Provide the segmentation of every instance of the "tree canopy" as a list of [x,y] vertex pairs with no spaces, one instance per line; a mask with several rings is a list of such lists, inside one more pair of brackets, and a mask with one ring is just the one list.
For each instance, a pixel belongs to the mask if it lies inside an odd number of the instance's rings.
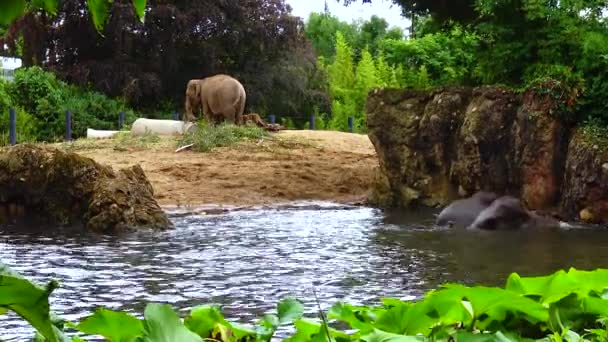
[[154,0],[148,2],[145,22],[132,15],[133,3],[114,1],[109,9],[107,23],[98,35],[86,11],[91,0],[60,0],[55,15],[49,15],[43,11],[30,11],[13,22],[4,38],[0,38],[0,46],[7,44],[9,52],[15,53],[20,48],[24,66],[39,65],[55,72],[62,79],[79,86],[90,86],[112,96],[124,96],[130,105],[144,109],[155,109],[167,102],[168,109],[180,110],[187,80],[222,72],[231,74],[241,80],[248,91],[248,110],[274,111],[293,116],[308,110],[310,106],[328,103],[322,92],[315,89],[310,85],[317,72],[314,52],[305,37],[301,20],[293,16],[283,0],[259,0],[227,1],[203,0],[194,2],[185,0]]

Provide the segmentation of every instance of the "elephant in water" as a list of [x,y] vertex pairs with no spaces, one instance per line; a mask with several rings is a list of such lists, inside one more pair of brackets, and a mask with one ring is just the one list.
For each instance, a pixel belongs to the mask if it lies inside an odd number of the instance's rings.
[[491,204],[499,196],[494,193],[490,192],[481,191],[468,198],[460,199],[453,202],[439,213],[436,219],[436,224],[440,226],[446,226],[444,225],[463,227],[467,227],[473,223],[479,214]]
[[497,230],[536,228],[558,228],[569,225],[551,217],[539,215],[524,208],[519,199],[511,196],[501,196],[495,200],[477,216],[473,223],[468,228],[472,229]]
[[185,106],[185,111],[183,121],[191,122],[196,120],[194,112],[202,105],[203,115],[209,124],[214,125],[224,120],[240,125],[241,124],[246,100],[246,93],[244,87],[239,81],[232,77],[224,74],[220,74],[201,79],[192,79],[187,84]]

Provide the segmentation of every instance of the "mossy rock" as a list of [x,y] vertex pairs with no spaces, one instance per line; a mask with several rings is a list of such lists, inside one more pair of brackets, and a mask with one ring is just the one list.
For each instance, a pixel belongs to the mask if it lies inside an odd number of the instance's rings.
[[[81,225],[89,230],[101,233],[112,233],[141,228],[162,229],[171,228],[172,224],[154,199],[152,187],[139,165],[117,171],[97,163],[93,160],[74,153],[65,152],[55,148],[24,144],[3,149],[0,155],[0,221],[22,221],[26,223],[36,223],[41,222],[59,226],[70,225]],[[19,210],[9,210],[15,207]]]

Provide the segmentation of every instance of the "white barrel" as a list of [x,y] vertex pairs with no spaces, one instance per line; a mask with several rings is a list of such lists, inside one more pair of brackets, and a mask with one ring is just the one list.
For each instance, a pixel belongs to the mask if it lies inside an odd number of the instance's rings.
[[145,135],[147,131],[148,134],[167,135],[182,135],[186,132],[196,129],[196,125],[190,122],[184,123],[183,121],[175,120],[166,120],[139,118],[132,124],[131,130],[132,136],[140,136]]
[[104,130],[98,130],[87,128],[87,138],[107,138],[111,137],[120,131]]

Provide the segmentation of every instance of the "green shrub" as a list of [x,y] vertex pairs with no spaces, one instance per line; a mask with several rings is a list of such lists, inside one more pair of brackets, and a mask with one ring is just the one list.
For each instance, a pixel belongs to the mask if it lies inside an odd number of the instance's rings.
[[135,113],[127,108],[122,101],[112,99],[98,92],[83,90],[60,81],[52,73],[44,71],[39,67],[31,67],[16,70],[14,81],[5,85],[6,91],[10,97],[10,104],[21,107],[35,119],[35,134],[38,140],[53,141],[65,137],[65,119],[66,111],[70,109],[72,120],[72,136],[76,138],[86,136],[86,128],[103,129],[118,129],[120,112],[125,111],[125,124],[131,124],[136,118]]
[[[16,108],[16,137],[18,143],[25,142],[35,142],[37,139],[37,128],[38,126],[37,119],[25,111],[21,108]],[[10,120],[10,114],[8,109],[0,112],[0,146],[5,146],[9,144]]]
[[268,132],[262,128],[254,125],[246,125],[238,126],[231,124],[223,123],[216,126],[212,126],[206,125],[205,121],[201,120],[198,124],[198,129],[194,132],[186,133],[179,141],[179,146],[194,144],[192,149],[196,151],[205,152],[209,151],[217,147],[223,147],[233,145],[239,142],[249,140],[258,140],[263,138],[269,136]]

